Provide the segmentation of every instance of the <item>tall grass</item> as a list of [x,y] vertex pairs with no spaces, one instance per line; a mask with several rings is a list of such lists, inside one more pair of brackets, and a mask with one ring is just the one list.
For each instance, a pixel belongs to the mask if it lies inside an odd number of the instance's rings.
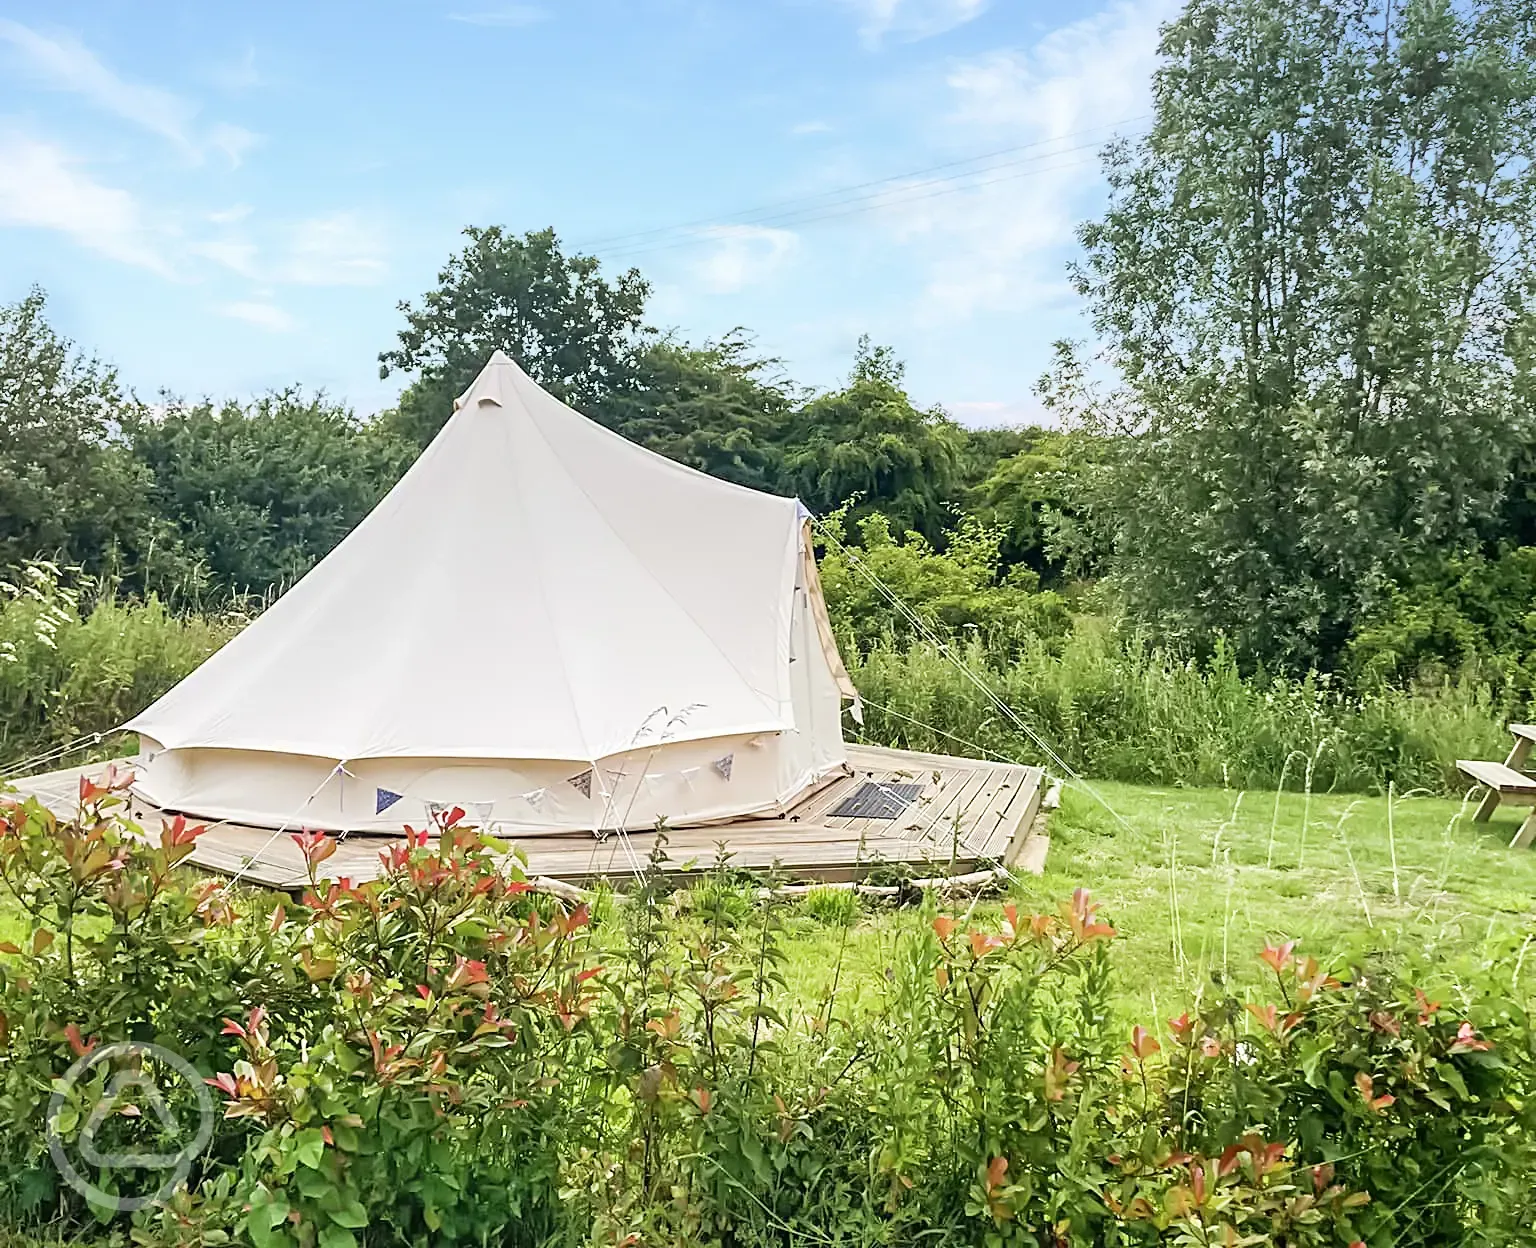
[[[1424,789],[1445,794],[1457,789],[1456,758],[1500,758],[1508,749],[1500,711],[1487,689],[1462,683],[1412,691],[1391,688],[1360,696],[1324,677],[1246,680],[1223,652],[1204,664],[1181,660],[1145,643],[1120,640],[1106,621],[1087,619],[1064,641],[1027,645],[1006,662],[977,642],[954,653],[1071,767],[1089,777],[1144,783],[1275,789],[1288,786],[1347,792]],[[869,653],[851,674],[869,704],[862,734],[871,742],[939,752],[989,751],[1006,758],[1045,763],[1044,752],[935,647],[919,643],[903,651],[881,645]]]
[[[1143,783],[1370,792],[1457,789],[1456,757],[1501,757],[1507,748],[1499,709],[1486,689],[1466,683],[1410,691],[1390,688],[1360,696],[1325,678],[1246,680],[1222,652],[1205,664],[1183,661],[1145,643],[1123,640],[1107,620],[1080,616],[1069,636],[1026,643],[1004,652],[975,640],[956,654],[1073,768],[1089,777]],[[243,609],[219,616],[174,613],[158,600],[124,601],[88,582],[75,586],[49,564],[36,563],[0,593],[0,767],[121,724],[196,667],[250,618]],[[862,737],[873,742],[946,753],[992,752],[1005,758],[1048,763],[1041,749],[934,646],[918,643],[906,648],[880,644],[853,666],[854,679],[869,704]]]
[[130,603],[102,593],[86,605],[80,588],[66,582],[55,566],[34,562],[14,581],[0,584],[0,769],[87,735],[114,729],[171,687],[226,641],[244,621],[244,616],[174,616],[158,599]]

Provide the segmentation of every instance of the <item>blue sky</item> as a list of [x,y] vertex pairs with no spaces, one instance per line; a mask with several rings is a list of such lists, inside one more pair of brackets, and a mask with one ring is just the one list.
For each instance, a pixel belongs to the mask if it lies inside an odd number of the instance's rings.
[[802,383],[829,387],[845,376],[860,333],[897,348],[916,398],[978,425],[1034,414],[1031,390],[1054,338],[1089,332],[1065,275],[1076,223],[1103,204],[1094,148],[1113,133],[1143,129],[1162,0],[1117,0],[1098,7],[1032,0],[408,0],[242,5],[9,0],[0,13],[0,301],[43,285],[59,329],[115,366],[139,395],[247,396],[293,382],[324,389],[368,413],[392,402],[400,381],[378,379],[377,358],[401,324],[396,304],[426,291],[465,224],[550,225],[612,266],[635,265],[654,283],[651,322],[697,340],[743,326]]

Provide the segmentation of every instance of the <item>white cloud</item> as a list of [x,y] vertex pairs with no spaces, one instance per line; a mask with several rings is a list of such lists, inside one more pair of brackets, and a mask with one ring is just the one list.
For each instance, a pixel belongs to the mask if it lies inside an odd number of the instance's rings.
[[241,205],[205,216],[212,225],[225,227],[216,234],[186,244],[186,251],[248,279],[269,286],[293,285],[316,286],[364,286],[379,282],[387,272],[380,229],[353,213],[341,211],[300,221],[267,225],[252,219],[249,207]]
[[258,280],[261,276],[258,267],[258,249],[255,244],[243,239],[215,239],[195,242],[188,245],[188,252],[212,261],[242,276]]
[[208,147],[223,154],[233,169],[242,163],[245,153],[261,141],[260,136],[253,132],[242,127],[225,123],[217,123],[207,132],[206,142]]
[[905,41],[914,41],[937,35],[975,19],[989,7],[990,0],[842,0],[857,11],[861,18],[859,34],[867,46],[876,47],[888,36]]
[[951,107],[945,125],[953,146],[1033,145],[992,163],[964,189],[934,195],[916,188],[908,198],[893,190],[882,221],[898,242],[923,250],[929,273],[921,316],[941,321],[981,310],[1017,309],[1069,304],[1073,297],[1064,272],[1079,220],[1093,211],[1103,184],[1096,150],[1117,132],[1132,132],[1147,124],[1133,119],[1147,112],[1159,21],[1171,10],[1172,0],[1122,0],[1101,12],[1050,33],[1032,47],[1000,50],[953,64],[946,78]]
[[161,88],[122,79],[73,35],[47,36],[11,19],[0,18],[0,40],[15,49],[38,78],[56,89],[79,95],[100,109],[166,139],[193,160],[199,160],[210,150],[222,152],[234,166],[257,137],[238,127],[218,123],[204,132],[197,124],[198,105]]
[[284,255],[273,274],[276,280],[306,285],[330,286],[343,285],[370,285],[382,280],[387,267],[381,256],[382,242],[377,229],[350,212],[336,212],[300,222],[295,228]]
[[138,201],[129,192],[93,181],[59,146],[22,136],[0,136],[0,224],[60,231],[83,246],[115,260],[170,276],[171,269]]
[[296,322],[289,313],[272,303],[257,301],[238,301],[219,305],[216,309],[221,315],[242,321],[269,332],[278,333],[291,332],[296,326]]
[[696,231],[697,236],[712,243],[712,248],[695,264],[695,274],[701,285],[712,293],[730,293],[764,280],[798,247],[799,237],[793,231],[750,225],[718,225]]
[[449,20],[464,24],[485,27],[513,28],[530,26],[546,20],[549,16],[548,11],[537,6],[522,4],[512,4],[494,10],[448,14]]
[[236,94],[248,91],[264,84],[265,80],[257,67],[255,47],[248,47],[238,59],[213,63],[205,66],[200,75],[202,80],[227,93]]
[[794,135],[806,135],[830,132],[833,128],[829,123],[823,120],[811,120],[796,124],[791,129],[790,133]]
[[1150,77],[1155,61],[1159,25],[1175,7],[1169,0],[1121,0],[1098,13],[1049,33],[1032,48],[996,51],[957,65],[947,79],[959,100],[953,120],[974,125],[1027,129],[1040,137],[1057,137],[1086,127],[1116,122],[1148,108]]

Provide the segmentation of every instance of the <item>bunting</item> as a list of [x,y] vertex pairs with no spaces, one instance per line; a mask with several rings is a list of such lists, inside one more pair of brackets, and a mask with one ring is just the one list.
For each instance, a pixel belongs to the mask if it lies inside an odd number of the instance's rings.
[[[624,791],[624,785],[633,775],[639,788],[649,792],[664,790],[670,780],[679,780],[691,791],[698,774],[707,766],[726,782],[733,779],[735,751],[707,763],[666,772],[640,771],[633,773],[622,767],[610,772],[600,767],[590,767],[566,780],[583,798],[592,799],[595,788],[599,797],[606,800]],[[375,787],[375,815],[381,815],[402,801],[409,799],[422,805],[429,819],[435,820],[456,806],[462,806],[480,825],[489,825],[500,802],[522,800],[535,811],[545,811],[551,803],[551,789],[543,787],[520,793],[505,794],[489,801],[435,801],[416,794],[407,794],[381,787]],[[764,734],[747,742],[748,747],[761,748],[764,736],[771,740],[773,734]]]

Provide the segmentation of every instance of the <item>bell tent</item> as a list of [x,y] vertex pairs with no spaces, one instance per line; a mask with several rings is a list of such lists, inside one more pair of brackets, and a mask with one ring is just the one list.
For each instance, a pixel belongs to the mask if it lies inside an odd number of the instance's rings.
[[720,481],[630,443],[550,396],[499,350],[463,396],[442,431],[384,499],[334,550],[237,637],[127,726],[142,738],[137,793],[161,809],[254,825],[390,831],[425,820],[432,806],[463,806],[474,821],[516,832],[647,828],[662,816],[677,826],[780,814],[812,788],[849,769],[841,729],[842,700],[856,698],[829,627],[811,546],[808,515],[798,502]]

